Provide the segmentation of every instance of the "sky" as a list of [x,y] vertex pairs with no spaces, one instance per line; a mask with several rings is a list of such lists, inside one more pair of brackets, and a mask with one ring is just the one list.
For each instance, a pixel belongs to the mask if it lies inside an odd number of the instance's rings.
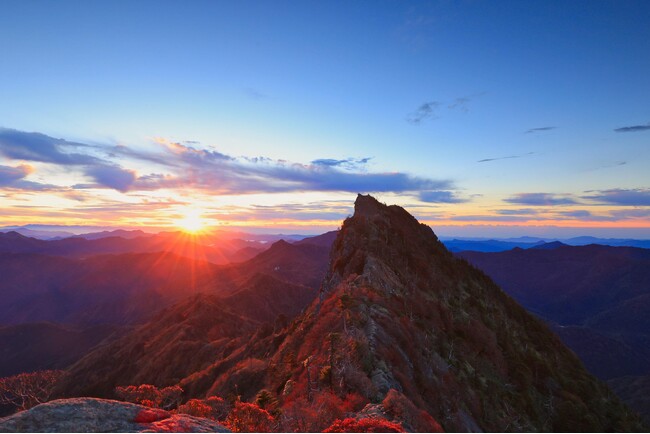
[[167,229],[188,216],[199,216],[209,227],[317,234],[337,227],[350,214],[356,193],[371,193],[384,202],[401,205],[441,235],[474,236],[567,235],[650,237],[650,2],[644,1],[277,1],[137,1],[3,1],[0,20],[0,226],[31,224]]

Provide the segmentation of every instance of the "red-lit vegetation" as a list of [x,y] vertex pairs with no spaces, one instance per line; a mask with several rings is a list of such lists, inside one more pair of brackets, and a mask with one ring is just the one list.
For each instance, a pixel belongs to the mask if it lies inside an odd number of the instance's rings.
[[285,399],[280,418],[282,431],[289,432],[319,432],[331,425],[332,421],[343,418],[347,415],[361,410],[367,401],[359,395],[355,393],[351,393],[342,398],[329,391],[313,392],[311,401],[303,397],[289,397]]
[[224,420],[227,416],[232,408],[231,404],[222,398],[217,396],[212,396],[203,401],[206,405],[210,407],[210,418],[220,421]]
[[275,420],[267,411],[252,403],[237,402],[225,421],[225,426],[235,432],[270,432],[275,431]]
[[207,418],[212,418],[212,408],[208,405],[202,400],[196,399],[191,399],[186,403],[181,405],[177,408],[178,413],[187,414],[193,416]]
[[384,419],[370,418],[355,419],[353,418],[347,418],[343,420],[337,420],[329,427],[322,432],[328,433],[400,433],[405,432],[402,426]]
[[51,370],[28,373],[24,373],[9,377],[0,378],[0,404],[13,406],[19,410],[25,410],[42,403],[47,402],[50,398],[54,387],[57,382],[63,375],[63,371]]
[[409,431],[420,432],[444,432],[439,423],[429,414],[425,411],[416,407],[406,396],[392,388],[386,396],[382,403],[384,410],[395,419],[401,421],[402,425],[409,428]]
[[155,422],[170,417],[170,412],[160,409],[152,408],[150,409],[144,409],[138,412],[133,421],[137,423],[147,424]]
[[138,386],[129,386],[123,387],[119,386],[115,388],[115,394],[125,401],[156,408],[170,409],[176,407],[181,401],[183,394],[183,389],[178,386],[171,386],[160,389],[152,385],[146,384]]

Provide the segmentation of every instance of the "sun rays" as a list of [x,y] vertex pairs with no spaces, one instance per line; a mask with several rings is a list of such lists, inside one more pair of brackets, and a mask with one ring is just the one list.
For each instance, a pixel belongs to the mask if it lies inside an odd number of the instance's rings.
[[174,221],[175,225],[184,232],[194,235],[204,232],[207,228],[207,223],[203,217],[203,213],[201,210],[193,209],[189,209],[181,212],[181,218]]

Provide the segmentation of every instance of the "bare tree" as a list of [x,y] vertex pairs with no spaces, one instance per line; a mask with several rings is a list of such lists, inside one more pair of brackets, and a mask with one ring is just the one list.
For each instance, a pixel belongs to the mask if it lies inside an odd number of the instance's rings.
[[14,406],[21,410],[25,410],[45,402],[49,401],[54,386],[64,373],[64,371],[56,370],[47,370],[28,373],[23,373],[9,377],[0,378],[0,404],[9,404]]

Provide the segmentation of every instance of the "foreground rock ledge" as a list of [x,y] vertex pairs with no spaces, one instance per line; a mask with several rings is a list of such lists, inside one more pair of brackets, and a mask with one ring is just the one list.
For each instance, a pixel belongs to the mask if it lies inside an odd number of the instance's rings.
[[230,432],[221,425],[211,420],[182,414],[172,414],[166,411],[118,401],[92,398],[76,398],[56,400],[39,405],[29,410],[20,412],[8,417],[0,419],[0,432]]

